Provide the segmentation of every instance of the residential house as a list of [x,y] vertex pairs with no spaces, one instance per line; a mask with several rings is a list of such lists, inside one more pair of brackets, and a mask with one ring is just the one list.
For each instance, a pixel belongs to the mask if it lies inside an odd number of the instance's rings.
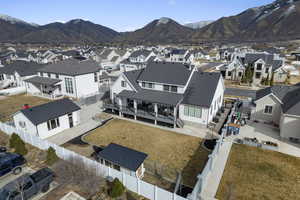
[[19,130],[21,130],[26,133],[34,135],[39,137],[43,139],[50,137],[70,128],[76,126],[80,123],[80,119],[79,114],[80,108],[73,102],[67,98],[62,99],[54,101],[34,107],[26,106],[24,108],[13,115],[13,119],[15,127]]
[[232,63],[222,65],[222,66],[217,69],[221,72],[221,73],[224,79],[227,80],[237,81],[241,81],[242,78],[245,72],[245,67],[240,59],[236,58],[231,62]]
[[186,64],[178,63],[154,62],[149,62],[145,68],[139,70],[135,70],[122,73],[112,86],[110,92],[110,102],[104,103],[104,109],[110,109],[113,111],[118,112],[120,116],[131,116],[135,119],[147,119],[157,124],[183,127],[184,124],[193,124],[205,126],[211,122],[222,105],[224,93],[224,85],[222,77],[219,73],[209,73],[197,71],[197,68]]
[[7,86],[25,87],[25,79],[27,79],[36,75],[38,70],[42,68],[44,65],[32,62],[22,61],[15,61],[11,63],[0,68],[0,84],[2,88],[9,87]]
[[99,75],[101,68],[95,61],[87,60],[81,61],[74,59],[68,59],[57,63],[49,64],[42,68],[38,70],[37,76],[30,78],[25,80],[27,93],[28,93],[49,98],[59,98],[63,96],[66,96],[74,98],[80,98],[93,95],[99,93]]
[[144,175],[145,169],[143,164],[148,155],[142,152],[137,151],[114,143],[111,143],[101,151],[97,154],[97,157],[100,162],[105,165],[116,170],[123,172],[126,174],[142,179]]
[[151,62],[155,60],[156,56],[156,54],[152,51],[151,51],[143,49],[142,50],[138,50],[133,52],[128,58],[129,59],[123,60],[120,64],[120,70],[123,72],[141,69],[145,67],[147,62]]
[[288,74],[287,73],[284,69],[284,63],[285,63],[284,59],[280,59],[278,60],[274,59],[274,55],[272,54],[260,53],[252,53],[250,54],[246,54],[245,57],[244,62],[246,66],[251,68],[253,72],[253,76],[252,81],[255,84],[261,84],[262,80],[265,79],[269,78],[269,81],[271,78],[273,74],[274,76],[274,82],[285,82],[286,79]]
[[280,128],[280,137],[293,141],[300,142],[300,135],[299,131],[300,127],[300,85],[294,85],[292,86],[276,86],[270,87],[257,91],[256,98],[254,102],[256,106],[252,113],[252,119],[263,122],[268,123],[274,124]]
[[184,49],[174,49],[172,50],[171,50],[168,61],[171,62],[187,63],[189,59],[189,56],[186,55],[189,55],[189,51]]

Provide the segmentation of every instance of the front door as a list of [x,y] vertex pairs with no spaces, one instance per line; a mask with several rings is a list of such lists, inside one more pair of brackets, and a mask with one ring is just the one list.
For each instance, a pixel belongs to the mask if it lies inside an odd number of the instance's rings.
[[73,121],[73,116],[71,112],[69,115],[68,113],[69,123],[69,127],[72,128],[74,126]]

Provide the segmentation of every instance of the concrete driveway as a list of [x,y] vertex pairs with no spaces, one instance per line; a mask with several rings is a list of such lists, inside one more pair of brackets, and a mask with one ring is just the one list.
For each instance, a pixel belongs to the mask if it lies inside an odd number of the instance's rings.
[[300,157],[300,145],[298,144],[292,143],[288,141],[284,140],[281,139],[279,133],[279,129],[270,125],[259,123],[250,122],[245,126],[241,127],[240,133],[241,134],[237,136],[237,138],[252,137],[250,138],[256,137],[260,142],[263,141],[269,141],[274,142],[278,144],[278,151],[282,153],[288,154],[293,156]]

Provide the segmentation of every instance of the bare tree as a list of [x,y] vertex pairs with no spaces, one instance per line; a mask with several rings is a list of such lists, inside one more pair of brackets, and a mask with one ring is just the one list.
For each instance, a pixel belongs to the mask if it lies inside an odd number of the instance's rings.
[[76,160],[68,161],[59,161],[59,162],[55,164],[54,169],[57,179],[57,181],[61,184],[69,184],[80,185],[81,188],[90,195],[94,195],[95,193],[99,191],[100,188],[104,186],[105,182],[104,176],[100,176],[96,174],[96,169],[90,168],[85,167],[85,165],[82,160],[78,159],[74,159]]

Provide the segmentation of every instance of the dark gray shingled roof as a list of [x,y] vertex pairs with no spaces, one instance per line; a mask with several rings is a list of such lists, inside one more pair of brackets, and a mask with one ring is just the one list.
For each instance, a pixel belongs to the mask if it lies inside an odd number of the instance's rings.
[[221,75],[220,73],[199,72],[194,72],[189,85],[184,95],[184,98],[182,102],[184,104],[199,106],[203,107],[207,107],[209,108],[212,103],[213,98],[220,79]]
[[137,170],[141,165],[147,157],[148,155],[142,152],[137,151],[120,145],[113,143],[111,143],[101,151],[98,154],[98,156],[115,164],[132,171],[137,171]]
[[142,71],[138,79],[140,81],[144,81],[167,84],[176,85],[185,85],[187,82],[190,76],[192,71],[188,69],[188,66],[180,63],[159,62],[150,62],[152,63],[148,63],[146,68]]
[[257,96],[256,100],[260,99],[261,98],[270,94],[272,94],[278,98],[281,102],[281,105],[283,113],[286,114],[299,116],[300,114],[300,86],[298,85],[294,85],[292,86],[276,86],[270,87],[257,91]]
[[138,84],[137,80],[139,76],[143,70],[144,69],[139,69],[141,70],[135,70],[122,73],[125,75],[125,76],[130,82],[135,89],[135,90],[139,91],[137,90],[141,90],[141,88]]
[[275,56],[271,54],[259,53],[253,53],[249,54],[246,54],[245,57],[245,63],[252,64],[258,60],[260,59],[264,60],[264,62],[268,65],[272,65],[273,63],[274,57]]
[[55,119],[56,118],[64,115],[70,113],[80,110],[80,107],[75,104],[74,102],[67,98],[66,98],[54,101],[44,104],[30,108],[21,110],[19,111],[22,113],[35,125],[37,125],[45,122],[51,119]]
[[73,76],[91,73],[98,72],[101,68],[95,61],[87,60],[81,61],[74,59],[69,59],[60,62],[48,65],[40,69],[39,71],[44,72],[54,73],[68,75]]
[[59,82],[61,82],[61,80],[57,79],[50,78],[46,77],[34,76],[36,77],[29,78],[23,81],[28,82],[35,84],[51,85],[53,85]]
[[0,74],[8,74],[13,75],[15,71],[16,72],[21,76],[27,76],[37,74],[37,71],[46,65],[35,63],[36,62],[18,61],[14,61],[14,62],[5,66],[0,68]]
[[130,56],[131,57],[138,57],[142,55],[146,57],[148,57],[148,56],[151,52],[151,51],[143,49],[144,50],[138,50],[133,52]]

